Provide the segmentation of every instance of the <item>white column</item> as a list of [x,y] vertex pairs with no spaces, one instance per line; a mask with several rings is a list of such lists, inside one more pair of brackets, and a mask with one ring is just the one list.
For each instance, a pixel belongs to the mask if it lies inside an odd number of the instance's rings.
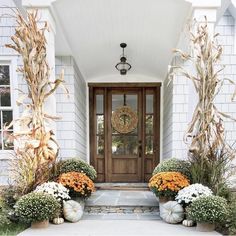
[[[34,0],[22,0],[22,6],[28,11],[34,10],[37,9],[38,11],[39,22],[39,26],[44,25],[46,21],[49,27],[49,32],[45,31],[45,36],[47,41],[46,50],[47,55],[47,59],[50,70],[50,76],[49,80],[53,82],[54,80],[55,82],[55,40],[56,28],[55,23],[51,9],[51,4],[56,0],[40,0],[42,1]],[[46,113],[47,113],[54,116],[56,115],[56,99],[55,94],[52,94],[47,100],[44,107]],[[56,123],[57,122],[51,121],[46,125],[48,125],[48,129],[50,130],[52,129],[56,134]]]

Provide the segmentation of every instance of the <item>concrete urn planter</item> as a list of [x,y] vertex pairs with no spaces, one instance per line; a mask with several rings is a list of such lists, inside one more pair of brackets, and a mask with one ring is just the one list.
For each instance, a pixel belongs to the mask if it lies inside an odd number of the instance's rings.
[[215,224],[207,223],[201,223],[197,222],[197,225],[196,230],[202,232],[211,232],[215,230]]
[[46,228],[49,226],[49,220],[43,220],[45,221],[41,221],[33,222],[31,224],[31,228],[35,229]]

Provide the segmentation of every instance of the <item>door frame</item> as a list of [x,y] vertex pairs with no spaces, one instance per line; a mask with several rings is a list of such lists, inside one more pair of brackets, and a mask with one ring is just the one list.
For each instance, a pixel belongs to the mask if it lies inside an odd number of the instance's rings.
[[[156,105],[154,109],[156,113],[156,120],[154,129],[160,131],[156,135],[157,143],[156,147],[153,148],[159,151],[156,152],[156,157],[154,161],[156,166],[160,160],[160,139],[161,131],[160,127],[161,111],[161,88],[162,82],[157,82],[155,83],[88,83],[89,91],[89,143],[90,148],[89,152],[90,156],[90,164],[95,166],[95,160],[96,156],[94,147],[95,141],[95,132],[94,134],[95,126],[94,128],[95,97],[94,90],[99,88],[104,89],[104,107],[108,105],[108,91],[109,88],[115,88],[119,89],[126,88],[138,88],[149,89],[147,88],[155,89],[157,96],[154,96],[154,101]],[[104,149],[105,150],[104,157],[104,177],[100,182],[109,182],[109,178],[108,180],[106,174],[107,172],[109,177],[109,168],[108,161],[106,161],[106,157],[108,156],[109,148],[107,148],[108,143],[105,138]],[[142,162],[141,167],[142,172],[141,173],[143,182],[147,181],[144,175],[145,174],[144,167],[144,158],[142,158]],[[104,113],[104,124],[109,121],[106,113]],[[104,125],[105,131],[104,129],[105,135],[108,131],[108,125]],[[143,149],[143,157],[144,157],[144,146]],[[142,105],[145,107],[145,104]]]

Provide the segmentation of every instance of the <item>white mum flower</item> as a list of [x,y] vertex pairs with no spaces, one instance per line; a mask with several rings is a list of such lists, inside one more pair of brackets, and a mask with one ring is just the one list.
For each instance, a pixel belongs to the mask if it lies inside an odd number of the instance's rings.
[[193,184],[186,187],[179,191],[175,199],[178,203],[185,204],[189,204],[195,200],[202,196],[206,196],[213,195],[213,192],[207,187],[201,184]]

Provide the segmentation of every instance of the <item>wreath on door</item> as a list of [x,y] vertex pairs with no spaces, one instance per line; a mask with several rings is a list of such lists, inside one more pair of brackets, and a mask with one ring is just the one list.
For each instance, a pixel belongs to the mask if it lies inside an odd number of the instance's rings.
[[124,106],[117,108],[113,113],[111,119],[112,125],[115,130],[120,133],[126,134],[131,132],[137,127],[138,123],[138,117],[136,112],[132,110],[132,108],[128,106]]

